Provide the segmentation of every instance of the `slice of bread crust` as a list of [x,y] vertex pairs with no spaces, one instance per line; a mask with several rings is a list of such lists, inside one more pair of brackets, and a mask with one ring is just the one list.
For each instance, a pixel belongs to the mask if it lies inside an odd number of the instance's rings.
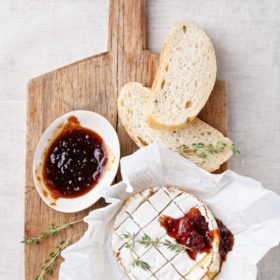
[[181,154],[202,168],[210,172],[217,170],[218,168],[232,156],[232,142],[229,138],[225,137],[218,131],[196,117],[187,127],[171,131],[163,131],[155,130],[149,127],[145,119],[143,108],[152,91],[139,83],[132,82],[127,84],[121,89],[118,101],[118,110],[120,119],[128,134],[139,147],[142,147],[150,144],[157,140],[161,141],[164,144],[170,149]]
[[182,22],[177,24],[173,27],[164,43],[161,51],[159,67],[157,71],[155,79],[152,86],[151,93],[145,108],[147,122],[150,127],[159,130],[172,130],[184,127],[194,119],[204,106],[215,84],[217,70],[215,52],[210,39],[202,29],[191,23]]

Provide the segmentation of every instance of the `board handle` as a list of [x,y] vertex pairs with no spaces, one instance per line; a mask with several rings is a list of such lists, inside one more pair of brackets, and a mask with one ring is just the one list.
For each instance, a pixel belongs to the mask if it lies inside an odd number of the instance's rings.
[[115,52],[136,53],[146,48],[146,17],[145,13],[146,1],[144,0],[110,0],[109,17],[108,40],[108,52]]

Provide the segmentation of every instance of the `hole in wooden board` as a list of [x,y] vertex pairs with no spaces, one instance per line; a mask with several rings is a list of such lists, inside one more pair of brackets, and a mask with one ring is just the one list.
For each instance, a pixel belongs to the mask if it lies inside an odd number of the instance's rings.
[[169,67],[168,63],[165,67],[165,71],[167,72],[169,68]]
[[161,89],[163,89],[165,82],[165,80],[162,80],[161,85]]
[[183,28],[182,28],[184,33],[186,33],[186,26],[184,24]]

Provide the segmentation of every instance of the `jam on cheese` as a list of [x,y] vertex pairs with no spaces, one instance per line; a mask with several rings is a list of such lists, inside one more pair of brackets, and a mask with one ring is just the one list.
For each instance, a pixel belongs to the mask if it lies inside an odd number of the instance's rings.
[[189,255],[192,259],[196,258],[197,253],[202,252],[208,252],[212,249],[213,232],[208,229],[208,223],[197,208],[192,208],[186,215],[181,218],[177,219],[172,218],[167,216],[163,216],[160,221],[161,226],[163,226],[166,230],[168,235],[176,240],[180,244],[186,245],[189,249],[186,250]]
[[160,222],[161,226],[165,228],[168,235],[176,240],[180,244],[185,245],[190,249],[185,249],[190,257],[195,260],[198,253],[202,253],[204,252],[209,253],[212,247],[212,243],[214,234],[220,234],[220,245],[219,250],[222,262],[223,260],[224,262],[229,251],[231,251],[234,243],[234,239],[233,235],[225,226],[220,220],[217,220],[217,223],[219,230],[218,232],[209,230],[208,223],[205,218],[197,208],[192,208],[186,215],[178,219],[174,219],[170,217],[166,216],[161,217]]
[[220,234],[221,237],[219,250],[222,261],[225,261],[226,259],[227,254],[232,250],[234,243],[234,237],[230,230],[218,219],[216,219]]

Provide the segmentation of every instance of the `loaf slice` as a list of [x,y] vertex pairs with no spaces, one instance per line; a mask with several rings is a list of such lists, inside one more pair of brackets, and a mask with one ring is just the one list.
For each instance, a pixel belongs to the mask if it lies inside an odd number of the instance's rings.
[[121,89],[118,101],[118,110],[121,121],[127,132],[136,144],[140,147],[142,147],[150,144],[157,140],[161,141],[164,144],[170,149],[179,153],[207,171],[211,172],[219,168],[221,164],[227,161],[232,156],[232,144],[231,140],[225,137],[218,131],[196,117],[187,127],[171,131],[163,131],[155,130],[149,127],[145,119],[143,108],[152,91],[138,83],[133,82],[127,84]]
[[192,23],[178,23],[173,27],[164,43],[161,51],[159,67],[157,71],[155,79],[152,86],[152,92],[146,106],[146,118],[150,127],[160,130],[171,130],[184,127],[196,117],[207,101],[215,83],[217,70],[215,52],[210,40],[204,31]]

